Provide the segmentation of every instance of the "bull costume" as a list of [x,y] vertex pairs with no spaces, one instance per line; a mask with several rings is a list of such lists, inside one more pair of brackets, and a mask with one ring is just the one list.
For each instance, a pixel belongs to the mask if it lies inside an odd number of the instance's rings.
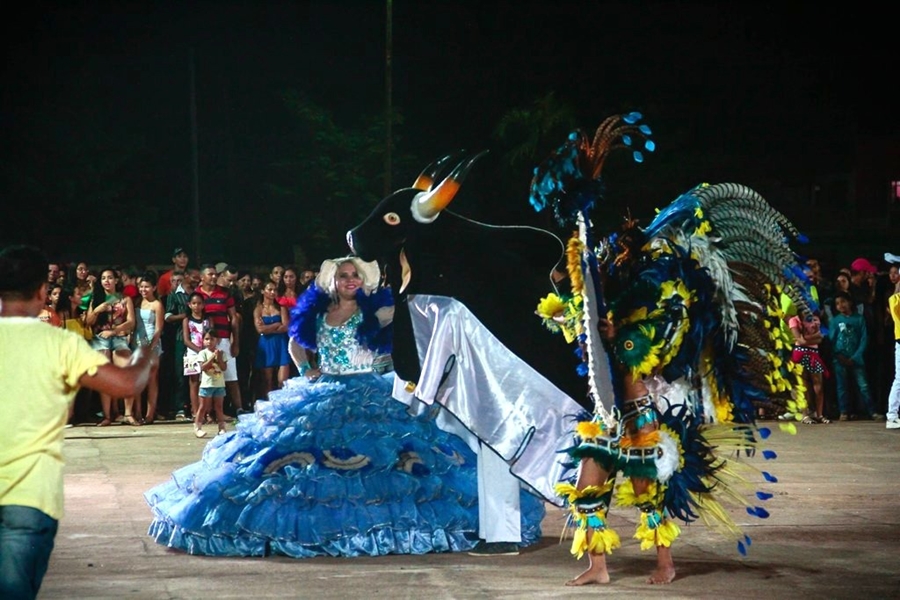
[[573,556],[590,558],[589,568],[569,585],[609,582],[604,558],[622,543],[606,521],[611,505],[636,507],[641,515],[634,536],[644,549],[657,549],[657,568],[648,581],[666,584],[676,576],[669,548],[680,533],[676,520],[688,523],[699,519],[733,539],[742,555],[752,542],[727,511],[735,506],[760,519],[769,516],[762,503],[773,495],[761,487],[778,480],[741,457],[772,460],[776,453],[761,446],[771,431],[754,423],[760,408],[802,414],[806,401],[798,365],[790,360],[791,342],[782,334],[780,296],[785,292],[805,315],[815,309],[799,257],[789,248],[787,240],[803,240],[793,225],[752,190],[736,184],[700,185],[677,198],[644,229],[628,218],[621,231],[600,237],[591,222],[591,213],[602,198],[601,170],[608,155],[616,149],[629,149],[637,163],[655,147],[639,112],[606,119],[592,138],[577,130],[535,173],[529,201],[536,210],[551,210],[559,225],[574,232],[566,247],[571,294],[552,293],[541,299],[537,310],[546,327],[575,344],[584,361],[578,368],[587,378],[594,403],[593,413],[583,415],[575,426],[575,443],[565,451],[580,473],[558,483],[557,492],[568,507]]
[[[570,470],[558,460],[557,452],[571,444],[571,416],[584,410],[575,399],[585,396],[586,386],[575,370],[577,359],[567,349],[564,341],[548,332],[534,316],[534,299],[545,292],[564,248],[560,239],[550,232],[535,227],[484,224],[451,212],[448,207],[479,155],[460,158],[448,176],[438,177],[453,158],[449,155],[428,166],[409,188],[400,189],[381,201],[367,218],[348,233],[350,248],[362,258],[382,263],[396,303],[393,360],[396,373],[395,397],[413,405],[442,406],[457,419],[439,423],[467,437],[479,460],[480,554],[504,553],[510,542],[519,543],[517,499],[539,497],[558,504],[553,485]],[[534,494],[522,497],[520,489]]]
[[[241,415],[235,431],[209,441],[200,461],[175,471],[170,480],[144,493],[154,517],[148,532],[158,543],[194,554],[222,556],[257,556],[280,555],[295,557],[412,554],[470,550],[477,541],[478,516],[475,454],[462,440],[435,425],[436,407],[413,414],[408,407],[392,398],[393,373],[377,374],[378,358],[391,350],[393,299],[388,291],[379,287],[380,275],[377,264],[350,257],[325,262],[315,283],[302,295],[291,314],[290,337],[301,346],[316,353],[322,375],[314,382],[301,375],[257,403],[254,413]],[[330,304],[336,300],[335,273],[350,262],[363,281],[355,296],[357,311],[341,325],[329,325],[324,318]],[[538,541],[545,507],[535,496],[521,498],[521,528],[524,545]]]

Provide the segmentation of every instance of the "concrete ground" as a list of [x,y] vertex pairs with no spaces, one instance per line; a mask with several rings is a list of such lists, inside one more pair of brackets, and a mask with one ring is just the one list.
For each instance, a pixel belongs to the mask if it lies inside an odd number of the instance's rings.
[[611,585],[564,588],[564,581],[578,574],[586,563],[569,556],[569,540],[560,542],[564,514],[549,504],[542,541],[517,556],[485,558],[459,554],[299,560],[284,558],[245,559],[196,557],[169,550],[145,535],[151,516],[141,494],[167,478],[173,469],[198,459],[206,441],[194,438],[190,424],[166,423],[149,426],[75,427],[66,431],[66,511],[39,599],[142,598],[152,599],[253,598],[427,598],[431,599],[576,598],[621,594],[634,598],[900,598],[900,484],[900,430],[887,431],[881,422],[849,422],[799,427],[795,437],[776,431],[767,444],[780,456],[762,467],[780,477],[767,504],[772,516],[766,521],[737,514],[754,542],[746,558],[740,556],[733,545],[698,523],[684,528],[675,548],[677,578],[670,586],[650,586],[644,582],[654,564],[653,552],[642,552],[633,538],[634,510],[612,510],[611,521],[624,543],[610,558]]

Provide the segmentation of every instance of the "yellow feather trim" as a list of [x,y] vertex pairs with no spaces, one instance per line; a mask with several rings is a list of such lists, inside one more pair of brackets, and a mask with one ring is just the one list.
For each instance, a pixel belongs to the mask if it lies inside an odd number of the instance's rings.
[[703,236],[709,233],[712,229],[710,222],[706,220],[703,220],[700,225],[695,232],[695,235]]
[[584,248],[584,244],[579,238],[576,231],[568,241],[566,249],[567,268],[573,293],[579,294],[583,293],[584,285],[581,263],[581,258]]
[[620,439],[620,448],[624,449],[635,448],[648,448],[657,446],[659,443],[660,435],[658,430],[641,433],[637,433],[625,436]]
[[704,380],[708,387],[710,394],[710,399],[715,411],[715,421],[721,423],[728,423],[733,421],[733,405],[729,397],[719,386],[713,374],[716,370],[713,368],[714,350],[710,342],[703,353],[702,358],[703,372],[708,374],[704,376]]
[[564,313],[566,308],[566,304],[558,295],[551,293],[541,299],[537,307],[537,314],[544,319],[551,319],[557,317],[561,317]]
[[779,429],[782,431],[791,435],[797,435],[797,429],[795,423],[779,423]]
[[592,554],[611,554],[613,550],[619,548],[621,545],[620,537],[616,531],[608,528],[604,528],[599,530],[593,530],[590,536],[590,541],[587,546],[587,550]]
[[628,478],[618,485],[615,492],[615,498],[617,506],[636,506],[649,503],[653,505],[657,504],[655,501],[658,495],[658,482],[654,481],[650,483],[646,492],[640,495],[636,495],[634,491],[632,480]]
[[577,424],[575,429],[577,435],[583,440],[594,439],[603,434],[605,429],[600,422],[592,420],[590,421],[582,421]]
[[[619,320],[619,326],[647,320],[648,316],[648,311],[646,307],[640,307]],[[612,313],[609,313],[608,318],[612,319]]]
[[641,522],[633,538],[640,540],[640,546],[641,550],[647,550],[659,546],[670,547],[673,542],[679,537],[681,531],[679,526],[669,519],[664,519],[655,528],[651,528],[647,525],[647,521],[650,515],[646,513],[641,513]]
[[570,551],[572,555],[579,559],[582,557],[587,549],[587,532],[586,527],[579,526],[575,529],[572,544]]
[[580,490],[574,485],[567,482],[563,482],[556,484],[555,491],[558,496],[566,498],[568,504],[572,505],[575,501],[584,497],[599,497],[611,490],[615,480],[611,479],[601,485],[595,485],[587,486]]
[[605,554],[611,554],[613,550],[619,548],[621,545],[620,537],[616,531],[608,528],[596,529],[591,528],[590,534],[585,520],[574,532],[572,544],[570,551],[572,555],[579,559],[583,556],[585,552],[596,555]]

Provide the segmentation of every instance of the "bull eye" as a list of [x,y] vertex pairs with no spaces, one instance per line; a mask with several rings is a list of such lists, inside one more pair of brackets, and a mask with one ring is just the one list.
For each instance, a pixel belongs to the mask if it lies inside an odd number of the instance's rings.
[[383,215],[383,220],[389,225],[394,226],[399,224],[401,220],[399,215],[394,212],[390,212]]

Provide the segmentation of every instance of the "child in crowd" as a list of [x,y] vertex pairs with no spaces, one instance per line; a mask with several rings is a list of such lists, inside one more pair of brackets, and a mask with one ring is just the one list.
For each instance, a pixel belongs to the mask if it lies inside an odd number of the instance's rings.
[[828,336],[833,346],[837,399],[841,421],[846,421],[850,419],[851,396],[847,386],[847,379],[850,375],[855,379],[859,397],[867,418],[882,420],[883,416],[876,414],[869,389],[864,359],[864,355],[868,341],[864,317],[855,310],[854,303],[849,293],[842,291],[835,293],[834,303],[837,313],[832,320]]
[[195,434],[199,439],[207,435],[202,429],[202,425],[212,405],[215,409],[218,426],[218,434],[222,436],[226,431],[224,416],[225,378],[226,360],[223,351],[217,348],[219,340],[210,329],[203,333],[204,348],[198,353],[198,357],[201,362],[201,379],[199,391],[200,407],[195,417],[194,424]]
[[810,314],[805,318],[795,315],[788,319],[788,325],[793,336],[794,340],[792,360],[802,366],[803,379],[806,386],[808,405],[815,407],[815,411],[804,415],[801,422],[805,424],[824,423],[830,423],[829,419],[824,415],[824,389],[823,378],[829,374],[819,350],[819,345],[823,339],[821,328],[821,322],[817,314]]
[[199,391],[201,380],[200,362],[198,356],[204,346],[203,338],[205,332],[211,328],[211,324],[205,314],[205,305],[203,296],[197,292],[192,292],[189,298],[188,305],[190,313],[182,322],[182,334],[185,347],[184,363],[184,375],[188,377],[189,391],[192,415],[196,418],[200,409]]
[[47,301],[44,307],[38,315],[38,319],[55,327],[64,327],[64,323],[56,308],[62,293],[62,285],[54,283],[48,286],[48,290]]

